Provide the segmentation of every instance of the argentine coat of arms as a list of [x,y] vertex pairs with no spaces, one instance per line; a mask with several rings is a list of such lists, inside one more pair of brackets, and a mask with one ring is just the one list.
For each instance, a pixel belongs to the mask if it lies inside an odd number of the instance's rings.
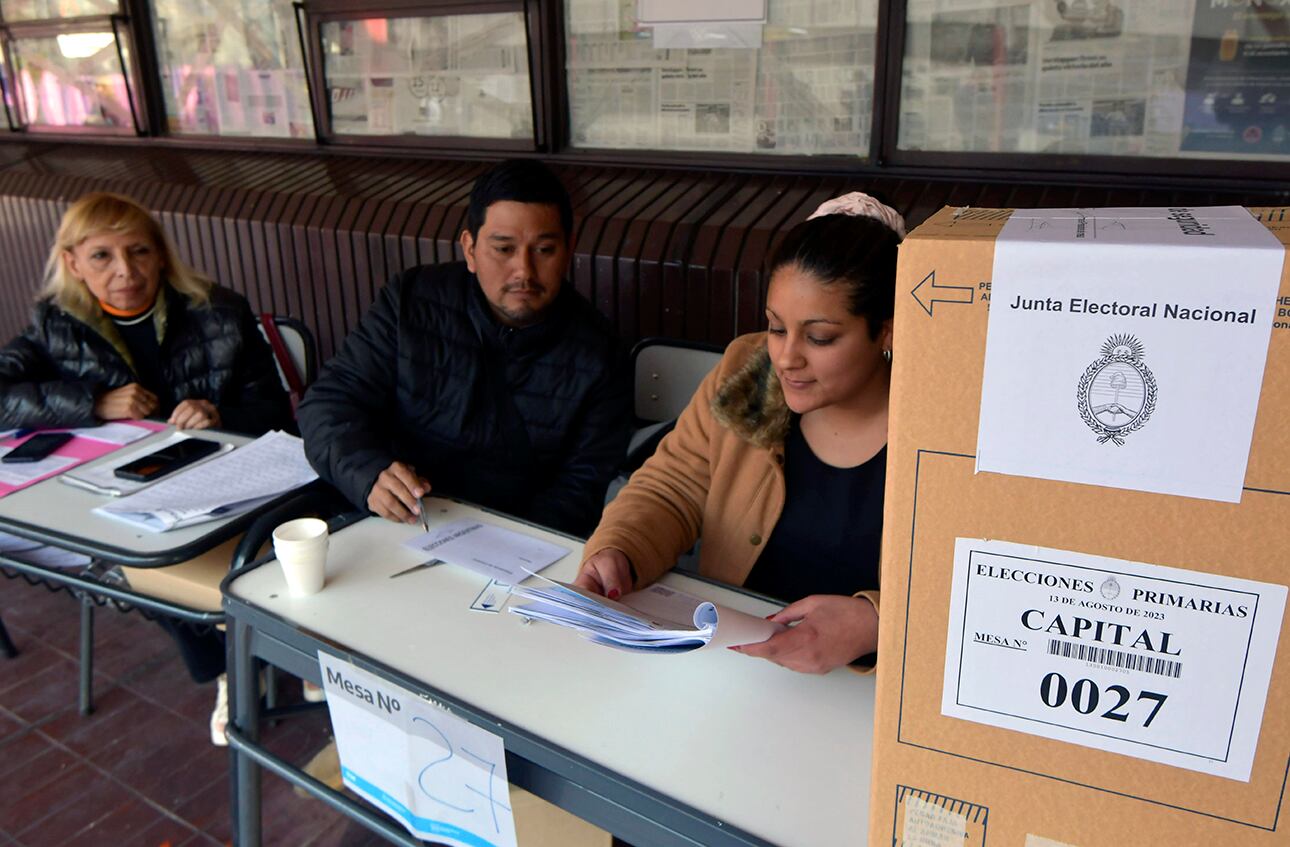
[[1151,371],[1144,363],[1145,348],[1135,336],[1116,333],[1101,346],[1101,357],[1087,367],[1079,382],[1077,392],[1078,410],[1085,424],[1098,435],[1098,443],[1111,443],[1122,447],[1127,436],[1145,426],[1156,407],[1157,383]]

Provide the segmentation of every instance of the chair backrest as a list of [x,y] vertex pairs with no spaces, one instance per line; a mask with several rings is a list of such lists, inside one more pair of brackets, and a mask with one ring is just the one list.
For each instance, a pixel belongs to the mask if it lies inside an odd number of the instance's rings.
[[722,350],[719,346],[695,342],[663,338],[647,338],[640,341],[632,351],[634,375],[634,413],[639,420],[657,422],[674,420],[683,411],[703,379],[720,361]]
[[[275,314],[271,316],[273,324],[277,330],[283,347],[301,382],[303,387],[307,387],[316,376],[317,360],[316,344],[312,333],[304,323],[294,318]],[[288,392],[292,392],[292,385],[285,372],[275,345],[268,336],[262,322],[259,327],[261,333],[275,350],[275,362],[284,387]]]

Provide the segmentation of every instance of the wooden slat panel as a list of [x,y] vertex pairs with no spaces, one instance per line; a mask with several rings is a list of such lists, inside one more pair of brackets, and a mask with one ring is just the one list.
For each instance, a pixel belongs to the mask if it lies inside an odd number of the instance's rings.
[[662,283],[669,261],[678,267],[689,248],[697,222],[707,217],[711,209],[721,204],[734,189],[735,181],[727,175],[704,174],[689,183],[684,194],[650,220],[641,241],[641,248],[635,260],[620,258],[619,278],[634,280],[635,306],[635,321],[619,320],[620,333],[632,338],[641,338],[660,334],[662,318]]
[[591,302],[615,324],[620,324],[619,305],[619,280],[615,272],[615,267],[624,250],[633,251],[629,233],[632,222],[656,215],[661,201],[675,193],[677,182],[676,174],[662,174],[656,179],[646,178],[639,183],[639,188],[625,194],[624,201],[604,223],[593,257],[593,280]]

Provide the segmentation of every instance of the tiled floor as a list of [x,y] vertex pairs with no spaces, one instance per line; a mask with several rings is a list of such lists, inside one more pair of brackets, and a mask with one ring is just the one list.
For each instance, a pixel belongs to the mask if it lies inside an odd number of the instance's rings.
[[[15,659],[0,658],[0,847],[48,847],[52,845],[170,847],[226,844],[230,839],[228,753],[209,744],[208,722],[215,686],[192,684],[167,634],[138,615],[100,609],[96,615],[96,712],[85,718],[77,712],[79,610],[74,598],[0,577],[0,615],[21,653]],[[265,844],[289,847],[359,847],[383,842],[314,800],[300,799],[277,777],[264,776]],[[305,761],[326,741],[326,714],[318,712],[279,723],[264,733],[270,750],[296,763]]]

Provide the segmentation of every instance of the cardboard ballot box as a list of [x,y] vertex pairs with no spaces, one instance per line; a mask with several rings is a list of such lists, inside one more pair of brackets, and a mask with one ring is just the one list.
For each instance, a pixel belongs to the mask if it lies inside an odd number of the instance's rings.
[[876,723],[869,838],[870,845],[1048,847],[1055,845],[1290,845],[1290,660],[1285,605],[1290,566],[1283,534],[1290,521],[1290,278],[1283,259],[1290,237],[1290,211],[1279,209],[1064,210],[1055,212],[945,208],[917,229],[901,245],[897,285]]

